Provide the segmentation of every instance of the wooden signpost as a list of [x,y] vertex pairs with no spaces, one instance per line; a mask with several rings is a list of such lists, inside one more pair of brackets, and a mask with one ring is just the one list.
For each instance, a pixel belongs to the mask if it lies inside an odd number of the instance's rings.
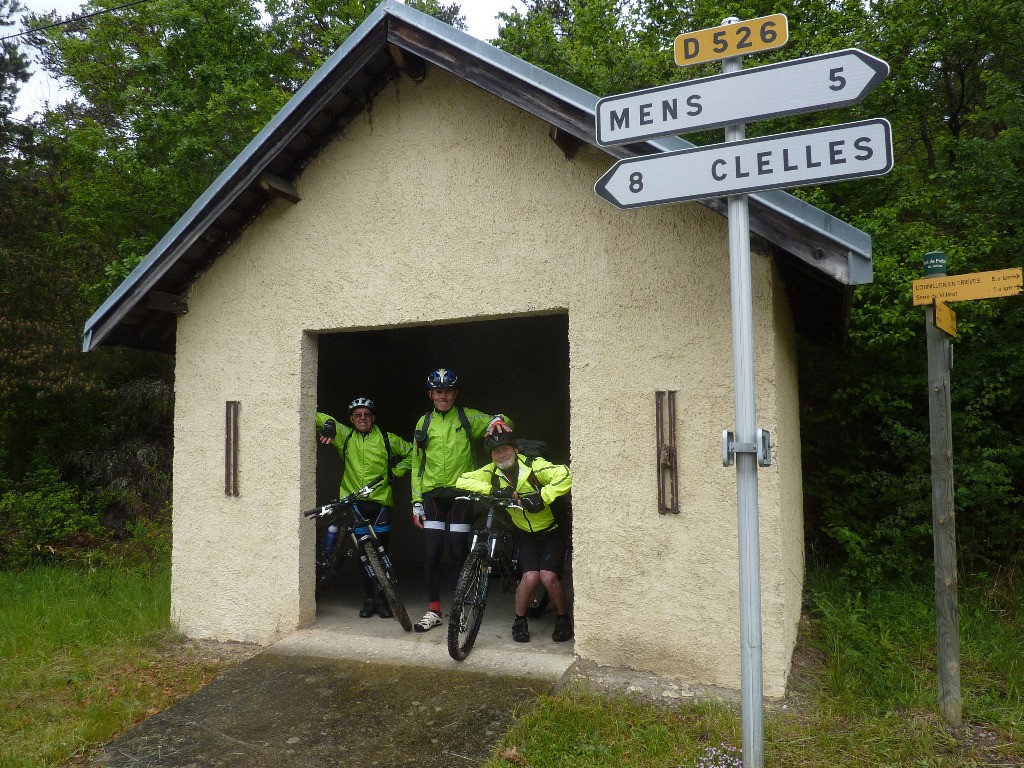
[[1020,294],[1024,285],[1020,268],[951,276],[947,276],[945,254],[931,251],[925,257],[926,278],[913,281],[913,304],[925,307],[928,381],[935,589],[939,689],[938,694],[938,712],[950,726],[962,726],[958,605],[958,584],[956,546],[950,390],[950,370],[952,366],[950,339],[956,332],[956,315],[944,302],[996,298]]

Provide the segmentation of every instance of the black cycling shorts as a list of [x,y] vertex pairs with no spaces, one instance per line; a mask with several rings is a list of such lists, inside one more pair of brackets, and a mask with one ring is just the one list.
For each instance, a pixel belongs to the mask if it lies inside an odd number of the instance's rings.
[[517,528],[515,532],[515,538],[519,551],[519,562],[523,572],[538,571],[543,570],[553,572],[561,578],[564,564],[565,542],[563,529],[560,527],[540,533],[527,532]]

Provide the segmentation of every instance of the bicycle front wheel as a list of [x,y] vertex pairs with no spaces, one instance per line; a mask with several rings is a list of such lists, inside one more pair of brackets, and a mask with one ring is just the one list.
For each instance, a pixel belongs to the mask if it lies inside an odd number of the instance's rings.
[[474,551],[467,557],[456,588],[448,629],[448,648],[450,656],[457,661],[465,660],[470,654],[481,625],[487,598],[488,586],[488,566],[487,559],[480,551]]
[[407,611],[397,593],[396,585],[390,570],[386,568],[380,556],[372,542],[368,542],[362,547],[377,578],[378,585],[392,611],[406,632],[412,632],[412,623]]

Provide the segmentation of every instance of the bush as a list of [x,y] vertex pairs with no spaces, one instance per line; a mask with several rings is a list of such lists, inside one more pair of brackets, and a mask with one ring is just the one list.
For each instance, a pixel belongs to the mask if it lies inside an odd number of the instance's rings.
[[33,562],[61,561],[67,558],[84,545],[94,545],[107,537],[99,518],[110,501],[103,494],[85,490],[62,480],[54,469],[38,469],[28,473],[25,479],[16,489],[7,491],[0,498],[0,558],[7,567],[22,567]]

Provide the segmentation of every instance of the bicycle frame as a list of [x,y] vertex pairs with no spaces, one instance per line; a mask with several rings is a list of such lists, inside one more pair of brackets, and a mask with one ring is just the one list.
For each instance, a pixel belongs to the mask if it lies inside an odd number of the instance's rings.
[[474,531],[469,552],[458,580],[448,630],[448,650],[453,659],[461,661],[468,657],[479,631],[486,605],[489,588],[489,576],[497,568],[502,591],[506,592],[512,589],[517,580],[514,573],[510,555],[509,535],[506,531],[496,530],[494,526],[494,515],[497,508],[513,506],[512,501],[474,494],[462,498],[474,502],[478,501],[487,504],[487,513],[483,528]]
[[[405,608],[397,593],[397,577],[391,560],[377,536],[372,525],[358,509],[357,504],[368,497],[383,480],[383,476],[359,490],[345,497],[304,513],[304,517],[315,516],[321,528],[334,523],[343,528],[351,546],[358,554],[361,565],[376,590],[383,593],[394,614],[406,631],[411,631],[412,625]],[[337,569],[339,551],[342,546],[340,541],[336,541],[326,566],[327,570],[324,587]],[[356,528],[368,528],[365,534],[356,534]],[[318,588],[322,576],[317,573]]]

